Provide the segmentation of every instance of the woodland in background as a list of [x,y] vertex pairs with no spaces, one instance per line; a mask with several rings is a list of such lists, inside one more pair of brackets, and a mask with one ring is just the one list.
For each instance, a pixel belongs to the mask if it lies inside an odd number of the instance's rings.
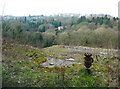
[[[48,47],[54,45],[68,45],[73,46],[71,45],[78,46],[80,45],[85,46],[95,47],[108,48],[113,48],[117,49],[118,45],[118,18],[105,15],[100,17],[101,16],[80,16],[82,17],[74,16],[58,16],[60,15],[52,16],[45,16],[41,15],[41,16],[26,16],[21,17],[7,18],[3,17],[2,23],[3,31],[3,41],[13,41],[22,44],[26,44],[31,45],[35,47]],[[64,28],[60,29],[59,29],[57,28],[61,26]]]
[[[115,87],[119,86],[119,63],[118,65],[119,59],[119,54],[117,50],[118,46],[118,23],[118,18],[106,15],[100,16],[99,15],[93,16],[75,16],[77,15],[72,16],[68,15],[67,16],[63,15],[47,16],[40,15],[42,16],[24,16],[20,17],[12,16],[4,16],[2,19],[2,26],[3,30],[2,37],[3,35],[2,56],[2,65],[0,65],[2,72],[2,87],[41,87],[39,88],[47,87],[62,87],[66,89],[69,87],[93,87],[97,88],[102,87]],[[91,67],[91,74],[88,74],[84,65],[84,53],[91,52],[94,60]],[[55,64],[63,65],[67,60],[71,63],[75,62],[79,64],[73,64],[67,67],[65,66],[56,67]],[[40,66],[46,62],[49,61],[49,66],[44,67]],[[110,50],[108,49],[107,50],[104,48],[111,48]],[[72,57],[73,61],[67,59],[71,59]],[[61,64],[57,63],[60,62]]]

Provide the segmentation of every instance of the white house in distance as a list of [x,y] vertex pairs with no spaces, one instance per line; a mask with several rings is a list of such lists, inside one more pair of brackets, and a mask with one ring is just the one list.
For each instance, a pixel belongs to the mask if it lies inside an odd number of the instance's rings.
[[64,27],[63,26],[59,26],[58,29],[59,30],[63,29]]

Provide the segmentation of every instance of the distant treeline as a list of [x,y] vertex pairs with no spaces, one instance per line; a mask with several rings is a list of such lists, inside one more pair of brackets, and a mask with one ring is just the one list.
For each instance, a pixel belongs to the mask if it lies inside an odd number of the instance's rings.
[[61,16],[51,16],[33,17],[29,17],[31,16],[25,17],[17,17],[13,19],[9,18],[3,18],[2,22],[3,32],[3,40],[6,41],[12,41],[17,42],[22,44],[26,44],[38,47],[49,47],[49,46],[62,44],[63,45],[79,45],[96,47],[111,48],[117,48],[118,46],[118,18],[105,15],[104,17],[83,16],[79,17],[75,16],[65,16],[67,17]]

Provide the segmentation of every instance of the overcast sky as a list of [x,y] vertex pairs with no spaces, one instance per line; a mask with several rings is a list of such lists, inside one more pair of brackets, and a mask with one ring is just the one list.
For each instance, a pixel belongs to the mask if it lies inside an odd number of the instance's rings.
[[113,16],[118,16],[118,1],[120,0],[0,0],[0,16],[1,14],[8,15],[14,15],[19,16],[30,15],[28,14],[33,15],[42,15],[40,14],[48,15],[60,13],[79,13],[84,15],[85,14],[109,14]]

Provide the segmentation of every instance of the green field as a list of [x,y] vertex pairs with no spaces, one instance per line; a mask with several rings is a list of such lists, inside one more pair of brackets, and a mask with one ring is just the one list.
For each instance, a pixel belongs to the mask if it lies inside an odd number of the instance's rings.
[[[36,48],[31,46],[25,45],[16,44],[12,43],[7,43],[7,42],[3,44],[2,69],[3,87],[114,87],[118,86],[118,71],[117,73],[118,63],[117,54],[111,55],[106,55],[106,57],[104,59],[103,57],[96,59],[96,54],[93,54],[94,62],[91,68],[91,74],[88,74],[85,69],[84,62],[84,52],[74,51],[64,48],[64,45],[54,45],[50,47],[44,48]],[[46,61],[46,57],[55,58],[56,60],[59,59],[63,59],[70,58],[70,57],[74,58],[76,62],[81,62],[81,64],[74,64],[73,66],[69,67],[62,68],[58,67],[49,68],[45,67],[41,67],[40,64],[45,62]],[[35,57],[38,56],[37,58]]]

